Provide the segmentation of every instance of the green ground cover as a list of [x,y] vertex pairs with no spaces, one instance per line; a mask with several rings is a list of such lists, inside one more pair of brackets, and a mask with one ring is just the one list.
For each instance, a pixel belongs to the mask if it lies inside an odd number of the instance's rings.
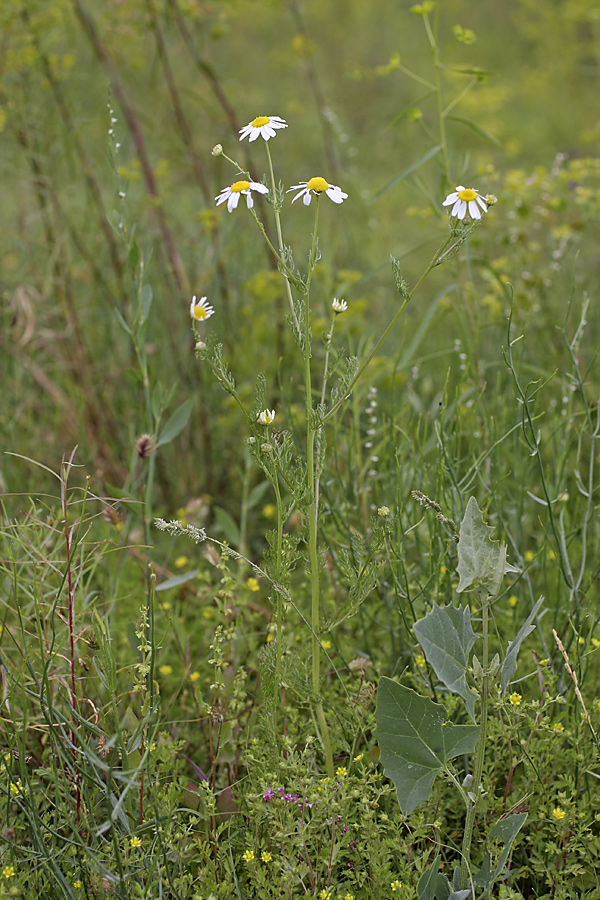
[[[390,3],[243,0],[206,5],[190,0],[5,0],[1,7],[0,150],[5,226],[2,232],[0,627],[0,897],[212,900],[554,898],[600,897],[600,815],[597,811],[600,641],[597,593],[598,272],[600,10],[583,0]],[[239,140],[239,131],[258,116],[286,120],[269,139]],[[443,202],[459,185],[476,190],[465,217]],[[235,210],[216,197],[245,190]]]

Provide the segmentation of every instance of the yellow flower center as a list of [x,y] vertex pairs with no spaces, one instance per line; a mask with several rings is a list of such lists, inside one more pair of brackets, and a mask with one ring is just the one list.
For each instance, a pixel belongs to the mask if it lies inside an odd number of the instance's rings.
[[240,193],[249,189],[250,185],[250,182],[245,180],[240,180],[231,185],[231,192],[235,192]]
[[[205,308],[201,306],[195,306],[194,309],[194,318],[197,320],[202,321],[207,318],[207,312]],[[178,563],[176,559],[175,564],[177,567]],[[185,563],[181,564],[185,566]]]
[[319,193],[326,191],[329,187],[329,185],[324,178],[320,177],[314,177],[309,180],[307,184],[307,188],[312,191]]
[[458,192],[458,198],[463,201],[468,202],[473,201],[477,199],[477,192],[471,189],[465,189]]
[[255,128],[259,128],[269,123],[269,118],[265,116],[261,116],[254,119],[251,124]]

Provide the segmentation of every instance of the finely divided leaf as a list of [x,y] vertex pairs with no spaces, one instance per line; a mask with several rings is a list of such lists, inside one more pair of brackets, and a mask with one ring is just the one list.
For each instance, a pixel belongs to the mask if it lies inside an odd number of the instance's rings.
[[535,628],[533,621],[539,610],[544,598],[540,597],[531,611],[526,621],[521,628],[513,641],[509,642],[507,652],[502,665],[501,674],[501,684],[502,692],[505,692],[509,684],[510,680],[516,671],[517,667],[517,656],[522,642]]
[[386,775],[394,781],[402,811],[407,814],[413,811],[417,805],[428,798],[436,776],[450,760],[460,755],[473,752],[479,738],[479,726],[454,725],[444,721],[445,712],[443,707],[388,678],[382,677],[379,683],[376,714],[377,728],[376,734],[381,750],[381,759]]
[[470,652],[476,640],[476,636],[471,625],[470,609],[466,607],[457,609],[452,606],[441,607],[434,603],[432,611],[414,625],[414,630],[426,656],[437,676],[449,690],[460,695],[464,700],[470,718],[474,721],[474,706],[478,695],[466,684],[466,673]]

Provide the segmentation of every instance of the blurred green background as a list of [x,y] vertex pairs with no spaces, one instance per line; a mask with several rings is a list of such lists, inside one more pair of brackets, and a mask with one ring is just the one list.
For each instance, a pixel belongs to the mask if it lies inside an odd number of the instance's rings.
[[[241,386],[249,395],[257,373],[265,369],[271,405],[285,386],[277,383],[278,360],[293,353],[286,327],[273,319],[272,306],[283,298],[283,286],[246,211],[216,210],[213,197],[236,176],[230,165],[210,153],[217,141],[259,180],[267,169],[262,142],[238,144],[236,131],[259,114],[282,115],[290,125],[271,142],[277,176],[287,186],[320,174],[350,193],[343,207],[325,209],[320,226],[324,259],[314,303],[324,316],[333,296],[345,296],[351,307],[340,336],[357,355],[391,318],[397,301],[388,255],[402,258],[409,284],[416,278],[446,232],[439,204],[447,190],[437,156],[381,193],[390,182],[424,157],[436,143],[434,98],[406,69],[427,81],[434,76],[422,20],[407,2],[275,2],[271,0],[201,3],[190,0],[26,0],[5,0],[1,7],[0,156],[4,226],[0,238],[3,317],[1,430],[4,448],[55,466],[77,444],[77,460],[103,484],[129,488],[135,439],[146,429],[131,343],[116,319],[133,297],[127,242],[116,227],[115,210],[134,231],[154,297],[147,334],[151,381],[174,391],[169,411],[194,396],[191,427],[160,454],[156,479],[158,505],[167,511],[200,494],[236,495],[230,476],[240,464],[239,415],[194,356],[187,309],[192,294],[207,296],[218,312],[209,325],[222,339]],[[468,332],[483,367],[498,367],[506,326],[506,290],[497,279],[511,280],[520,301],[516,316],[524,321],[535,311],[536,342],[549,340],[548,282],[552,282],[557,313],[575,278],[587,285],[597,263],[597,172],[594,162],[566,171],[595,153],[600,129],[598,106],[600,5],[579,0],[540,3],[535,0],[445,0],[439,9],[445,103],[473,85],[456,106],[447,125],[454,177],[500,197],[474,246],[487,260],[475,324],[445,300],[433,311],[433,300],[449,281],[442,270],[411,307],[373,374],[390,372],[430,309],[432,324],[405,370],[419,362],[423,410],[439,395],[456,357],[455,339]],[[285,202],[284,233],[302,266],[309,247],[312,213]],[[40,485],[43,474],[6,455],[0,462],[4,492],[26,491]],[[109,155],[109,102],[115,111],[116,160],[126,198],[121,198]],[[575,277],[564,251],[581,253]],[[551,172],[557,153],[571,160]],[[557,250],[563,267],[549,278]]]

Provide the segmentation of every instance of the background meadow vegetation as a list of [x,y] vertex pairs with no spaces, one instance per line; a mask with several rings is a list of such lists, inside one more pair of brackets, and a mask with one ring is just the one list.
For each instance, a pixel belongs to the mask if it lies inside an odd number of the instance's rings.
[[[406,1],[220,0],[5,0],[0,6],[0,157],[4,227],[0,235],[2,330],[0,601],[2,704],[0,711],[0,897],[241,899],[434,897],[421,878],[435,859],[450,879],[461,849],[464,809],[442,778],[427,802],[405,816],[381,767],[373,729],[378,678],[388,675],[444,704],[451,721],[465,720],[456,697],[441,689],[412,629],[417,618],[456,598],[456,548],[451,527],[412,496],[421,490],[458,523],[473,495],[515,567],[494,604],[493,652],[507,646],[543,595],[508,699],[493,693],[484,776],[488,794],[476,824],[472,863],[482,865],[485,827],[510,811],[529,811],[491,895],[516,898],[596,898],[600,891],[600,815],[597,811],[600,648],[597,547],[598,325],[600,7],[586,0],[440,0],[436,27],[441,66],[435,69],[423,19]],[[196,356],[188,311],[192,295],[206,296],[216,310],[202,331],[219,341],[247,409],[276,408],[275,428],[303,452],[302,360],[287,325],[284,282],[243,204],[231,216],[213,200],[236,173],[212,148],[218,143],[258,180],[269,181],[263,142],[238,144],[238,129],[262,114],[283,116],[290,126],[269,143],[277,175],[287,187],[320,174],[350,195],[339,208],[323,200],[311,302],[314,370],[322,371],[333,296],[347,300],[349,310],[336,318],[334,346],[363,362],[401,303],[389,257],[412,287],[448,235],[444,195],[461,182],[499,199],[455,256],[431,272],[327,429],[328,452],[320,493],[322,700],[331,728],[336,776],[326,777],[310,681],[309,581],[301,501],[286,522],[287,583],[297,605],[285,607],[283,675],[273,682],[277,594],[252,565],[271,571],[277,497],[245,441],[252,433],[239,407]],[[285,199],[281,217],[299,269],[307,267],[313,212]],[[205,529],[214,541],[198,543],[154,529],[154,516]],[[433,78],[445,96],[447,152],[454,183],[445,181]],[[573,669],[569,673],[551,631],[560,636]],[[270,205],[260,202],[259,215],[273,229]],[[345,377],[343,356],[332,380]]]

